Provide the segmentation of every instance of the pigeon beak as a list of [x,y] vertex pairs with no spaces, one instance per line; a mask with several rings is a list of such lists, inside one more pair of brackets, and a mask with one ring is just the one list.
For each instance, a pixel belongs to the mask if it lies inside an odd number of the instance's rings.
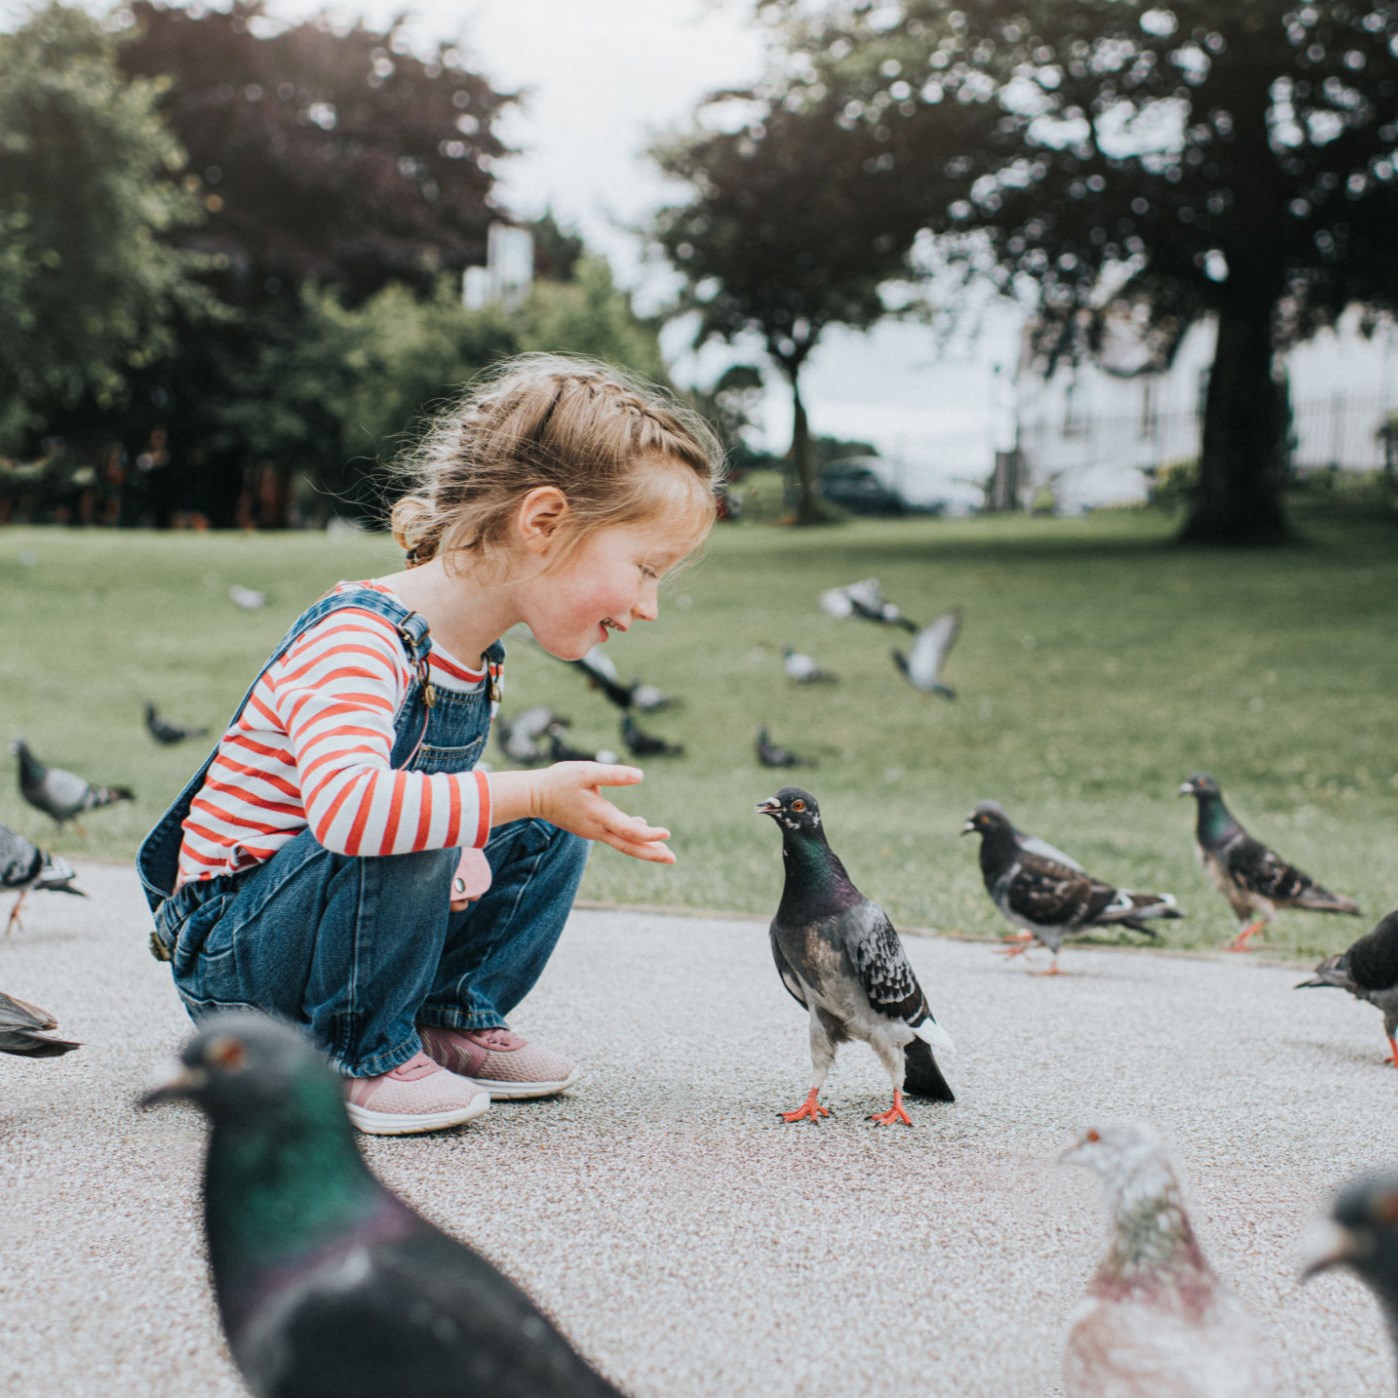
[[1314,1222],[1307,1230],[1302,1247],[1301,1281],[1305,1281],[1320,1273],[1353,1260],[1366,1250],[1360,1238],[1329,1219],[1322,1219]]
[[1185,782],[1179,787],[1177,795],[1182,796],[1189,796],[1195,794],[1193,784],[1189,782]]
[[173,1060],[153,1076],[137,1102],[138,1107],[145,1109],[170,1101],[190,1097],[208,1083],[208,1074],[202,1069],[192,1067],[180,1060]]
[[974,818],[968,818],[963,825],[959,833],[963,835],[975,833],[976,828]]
[[757,804],[754,808],[755,813],[764,814],[774,818],[780,813],[781,804],[775,796]]

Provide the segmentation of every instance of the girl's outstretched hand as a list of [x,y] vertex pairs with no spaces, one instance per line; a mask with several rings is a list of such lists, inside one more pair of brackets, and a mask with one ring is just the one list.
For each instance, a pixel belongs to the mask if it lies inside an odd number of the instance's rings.
[[643,818],[626,814],[601,794],[604,787],[636,785],[644,779],[640,768],[583,761],[563,762],[537,771],[492,772],[488,778],[491,790],[493,826],[523,818],[540,818],[585,838],[600,841],[632,857],[655,863],[675,863],[675,856],[666,844],[670,830],[649,825]]

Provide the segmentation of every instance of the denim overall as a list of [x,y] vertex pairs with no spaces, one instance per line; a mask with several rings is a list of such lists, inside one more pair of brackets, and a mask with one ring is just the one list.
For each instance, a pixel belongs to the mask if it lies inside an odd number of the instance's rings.
[[[352,856],[330,852],[306,828],[261,865],[175,888],[183,823],[214,759],[215,750],[143,842],[136,863],[156,921],[151,950],[172,965],[176,987],[193,1020],[226,1008],[257,1008],[303,1025],[346,1076],[372,1076],[390,1071],[421,1050],[417,1024],[469,1029],[499,1027],[537,981],[562,932],[586,862],[589,842],[540,820],[518,820],[493,829],[484,851],[494,879],[482,899],[457,912],[448,907],[460,850],[452,848],[382,856]],[[489,734],[490,678],[468,693],[444,691],[428,682],[426,622],[395,599],[370,588],[324,597],[299,617],[264,667],[263,674],[305,630],[331,612],[350,607],[375,612],[396,625],[414,674],[396,721],[391,766],[428,773],[467,771],[476,765]],[[501,663],[505,650],[497,641],[486,654],[487,663]],[[236,722],[256,684],[256,679],[233,715]]]

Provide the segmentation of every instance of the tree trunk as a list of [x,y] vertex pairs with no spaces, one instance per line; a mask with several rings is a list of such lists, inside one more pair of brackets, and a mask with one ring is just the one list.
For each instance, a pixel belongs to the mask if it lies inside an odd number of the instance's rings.
[[813,466],[808,419],[799,389],[800,363],[789,363],[782,366],[791,386],[793,405],[793,433],[789,456],[791,475],[796,488],[797,500],[796,523],[801,526],[826,522],[827,515],[822,506]]
[[1219,309],[1216,352],[1207,387],[1198,484],[1181,539],[1190,542],[1236,545],[1265,545],[1278,543],[1290,536],[1282,502],[1289,422],[1287,383],[1275,375],[1272,324],[1275,300],[1256,296],[1232,299]]

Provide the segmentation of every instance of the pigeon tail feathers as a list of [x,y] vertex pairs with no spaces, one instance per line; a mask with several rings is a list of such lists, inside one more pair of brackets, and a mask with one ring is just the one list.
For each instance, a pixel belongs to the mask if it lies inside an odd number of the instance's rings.
[[945,1079],[927,1042],[920,1036],[906,1046],[904,1052],[905,1074],[903,1088],[905,1093],[923,1098],[951,1103],[955,1101],[955,1094]]

